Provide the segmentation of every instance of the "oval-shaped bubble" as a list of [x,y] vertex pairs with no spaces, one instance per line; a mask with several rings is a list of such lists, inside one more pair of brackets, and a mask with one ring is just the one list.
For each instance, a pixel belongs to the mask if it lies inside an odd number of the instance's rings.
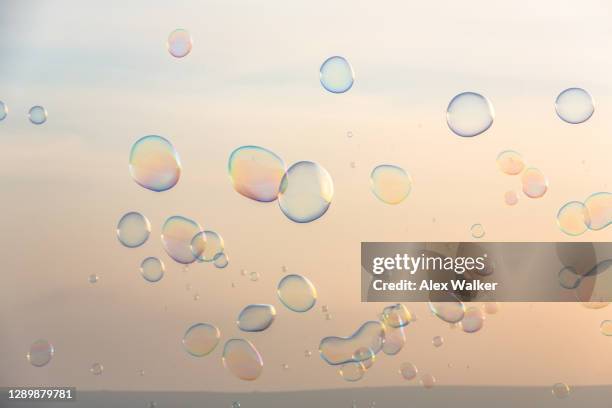
[[145,280],[152,283],[160,281],[164,277],[165,267],[162,261],[155,257],[146,257],[142,262],[140,266],[140,270],[141,274]]
[[42,367],[48,364],[51,360],[54,354],[54,348],[52,344],[46,340],[40,339],[31,344],[29,351],[26,356],[29,363],[33,366],[38,367]]
[[313,284],[304,276],[294,274],[290,274],[281,279],[277,287],[277,294],[282,303],[291,310],[297,312],[305,312],[309,310],[315,305],[317,297],[317,293]]
[[302,161],[294,164],[289,168],[282,178],[279,193],[278,199],[281,210],[290,220],[299,223],[305,223],[314,221],[324,215],[330,206],[333,196],[334,191],[333,182],[330,175],[323,167],[316,163],[308,161]]
[[571,201],[561,207],[557,214],[557,223],[562,232],[571,236],[577,236],[583,234],[588,228],[587,224],[589,221],[589,215],[586,206],[581,202],[575,201]]
[[351,362],[343,364],[338,371],[340,376],[346,381],[350,382],[354,382],[358,381],[362,379],[365,373],[366,369],[363,364],[364,363],[358,362]]
[[412,318],[409,310],[402,304],[397,304],[391,305],[384,308],[381,317],[384,324],[393,328],[403,327],[407,325],[411,322]]
[[548,187],[548,181],[546,177],[539,169],[533,168],[529,168],[525,170],[521,176],[522,188],[523,193],[527,196],[531,198],[539,198],[543,196],[547,191]]
[[593,194],[586,199],[584,204],[588,215],[587,218],[587,225],[590,230],[601,230],[608,226],[612,221],[612,193],[604,192],[599,192],[594,194]]
[[0,121],[4,120],[7,117],[8,113],[8,107],[4,102],[0,101]]
[[320,81],[323,87],[328,91],[334,93],[343,93],[348,91],[353,86],[354,80],[354,71],[348,60],[341,56],[332,56],[324,61],[320,68]]
[[224,365],[233,375],[242,380],[249,381],[256,380],[262,374],[264,364],[260,354],[252,343],[248,340],[235,338],[227,341],[224,348],[222,360]]
[[427,302],[430,309],[437,317],[446,322],[451,323],[457,323],[461,321],[464,317],[465,313],[465,305],[452,294],[447,294],[445,300],[440,302]]
[[387,355],[395,355],[401,351],[406,343],[405,327],[399,327],[395,328],[387,326],[385,326],[384,341],[382,351]]
[[29,113],[29,118],[30,122],[36,125],[40,125],[45,123],[47,119],[48,115],[47,111],[44,107],[40,106],[37,105],[30,108]]
[[198,254],[193,252],[191,243],[193,239],[202,229],[198,223],[192,220],[182,216],[170,216],[165,222],[162,228],[161,240],[166,253],[175,261],[182,264],[189,264],[194,262]]
[[476,223],[478,224],[473,224],[470,229],[471,234],[473,238],[479,239],[485,236],[485,232],[484,228],[482,224]]
[[262,147],[256,146],[241,146],[233,151],[229,157],[228,168],[230,179],[235,190],[242,195],[256,201],[263,202],[270,202],[277,199],[282,178],[285,173],[285,165],[282,159],[273,152]]
[[190,32],[184,29],[176,29],[169,34],[167,42],[167,48],[169,53],[174,57],[178,58],[182,58],[188,55],[192,51],[193,41]]
[[411,380],[417,377],[418,371],[417,367],[413,364],[409,362],[405,362],[400,365],[399,372],[402,377],[406,380]]
[[365,347],[371,350],[376,355],[383,347],[385,336],[385,325],[379,321],[368,321],[363,324],[354,334],[348,337],[342,337],[330,336],[322,339],[319,346],[319,352],[322,359],[331,365],[338,365],[353,361],[355,357],[355,351]]
[[557,97],[555,103],[556,114],[564,121],[571,124],[579,124],[588,120],[593,114],[595,109],[593,99],[587,91],[581,88],[568,88],[560,93]]
[[221,269],[225,268],[228,266],[229,262],[229,258],[227,254],[226,253],[222,253],[215,257],[215,258],[213,263],[216,268]]
[[207,230],[199,232],[193,236],[190,245],[192,253],[197,260],[201,262],[212,262],[224,252],[224,241],[220,234],[214,231]]
[[488,99],[482,95],[474,92],[465,92],[455,96],[450,102],[447,108],[446,118],[449,128],[457,135],[463,137],[473,137],[483,133],[493,125],[495,113],[492,105]]
[[131,149],[129,159],[129,165],[130,173],[134,181],[141,186],[155,192],[160,192],[168,190],[175,186],[178,182],[181,174],[181,163],[177,152],[171,142],[161,136],[153,135],[149,135],[141,138],[134,143]]
[[151,227],[150,223],[146,217],[140,213],[136,212],[128,212],[122,216],[117,225],[116,232],[119,242],[123,245],[129,248],[134,248],[143,245],[148,239],[151,231]]
[[570,393],[570,388],[567,384],[563,383],[557,383],[552,386],[551,392],[556,398],[563,399],[568,397]]
[[510,175],[515,175],[520,174],[523,170],[525,166],[524,161],[522,157],[518,152],[510,150],[500,152],[496,160],[498,168],[505,174]]
[[461,321],[461,326],[464,332],[469,333],[473,333],[479,331],[483,327],[484,323],[485,317],[481,308],[475,307],[469,307],[465,312],[462,320]]
[[513,190],[509,190],[511,191],[507,191],[504,195],[504,202],[509,206],[513,206],[517,204],[518,202],[518,197],[517,193]]
[[245,307],[240,313],[237,319],[237,325],[240,330],[247,332],[260,332],[266,330],[274,321],[276,314],[274,306],[267,304],[253,304]]
[[211,353],[216,347],[219,342],[221,334],[219,330],[216,326],[206,323],[197,323],[188,328],[183,337],[182,343],[184,348],[189,355],[196,357],[202,357]]
[[371,173],[370,178],[372,191],[377,198],[384,203],[393,205],[401,203],[410,193],[412,186],[412,180],[410,176],[405,170],[398,166],[385,164],[375,167]]

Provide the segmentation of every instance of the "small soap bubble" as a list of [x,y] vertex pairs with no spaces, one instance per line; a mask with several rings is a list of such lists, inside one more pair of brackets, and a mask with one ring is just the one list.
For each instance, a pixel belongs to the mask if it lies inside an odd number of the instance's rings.
[[485,233],[484,226],[483,228],[482,224],[476,223],[478,224],[473,224],[470,229],[472,237],[478,239],[484,237]]
[[285,165],[282,159],[271,151],[259,146],[241,146],[232,152],[229,158],[228,167],[229,176],[235,190],[242,195],[253,200],[263,202],[270,202],[276,200],[278,195],[280,183],[282,178],[285,173]]
[[350,167],[354,169],[355,167],[356,169],[356,163],[353,161],[352,160],[349,164]]
[[350,382],[354,382],[358,381],[362,379],[365,373],[366,369],[361,362],[350,362],[342,365],[338,371],[340,376],[346,381]]
[[241,269],[240,272],[241,276],[247,276],[248,272],[246,269]]
[[322,313],[327,313],[329,310],[328,306],[326,305],[322,305],[321,308]]
[[186,290],[189,291],[190,291],[192,287],[191,284],[187,283],[185,286]]
[[604,192],[599,192],[591,195],[585,200],[585,207],[588,214],[587,221],[588,228],[595,231],[603,229],[612,223],[612,193]]
[[233,375],[242,380],[249,381],[256,380],[262,374],[264,364],[260,354],[252,343],[247,340],[234,338],[227,341],[224,347],[222,360],[224,365]]
[[316,304],[317,294],[315,287],[308,279],[303,276],[294,274],[290,274],[281,279],[277,287],[277,294],[282,303],[289,309],[295,312],[305,312],[309,310]]
[[557,383],[552,386],[552,393],[555,397],[559,399],[563,399],[568,397],[570,393],[570,388],[567,384],[563,383]]
[[188,218],[179,215],[169,217],[165,222],[162,228],[162,232],[161,237],[163,246],[167,254],[178,263],[186,265],[194,262],[198,259],[202,257],[202,253],[195,251],[192,246],[192,241],[196,235],[200,235],[202,228],[198,223]]
[[490,315],[497,314],[499,311],[500,307],[499,302],[485,302],[483,308],[486,314],[492,314]]
[[191,35],[188,30],[182,29],[176,29],[169,34],[167,42],[167,48],[169,53],[174,57],[178,58],[182,58],[188,55],[192,51],[193,41]]
[[143,215],[137,212],[129,212],[122,216],[118,223],[116,230],[117,237],[120,243],[129,248],[133,248],[141,246],[148,240],[151,230],[151,225],[147,218]]
[[524,161],[522,157],[518,152],[510,150],[500,152],[497,158],[497,163],[499,170],[508,175],[516,175],[520,174],[523,170],[525,166]]
[[576,201],[572,201],[563,205],[557,214],[557,223],[562,232],[571,236],[577,236],[583,234],[588,228],[589,217],[588,210],[582,202]]
[[576,289],[580,284],[581,279],[580,275],[578,275],[573,267],[563,267],[559,272],[558,279],[559,277],[559,282],[560,286],[566,289]]
[[30,347],[29,351],[26,356],[27,359],[30,364],[35,367],[42,367],[48,364],[52,358],[54,354],[54,349],[53,345],[46,340],[40,339],[33,343]]
[[145,370],[142,369],[138,371],[138,372],[141,377],[144,376],[145,376],[146,373]]
[[148,407],[151,408],[157,408],[157,406],[158,406],[156,402],[151,401],[150,403],[149,401]]
[[353,86],[354,80],[354,72],[352,67],[348,61],[342,56],[332,56],[324,61],[320,68],[320,81],[324,89],[332,93],[343,93],[348,91]]
[[410,176],[405,170],[398,166],[385,164],[375,167],[371,173],[370,178],[372,191],[377,198],[384,203],[393,205],[401,203],[409,194],[412,188],[412,180]]
[[44,107],[40,106],[36,105],[38,106],[33,106],[29,111],[29,118],[30,122],[36,125],[40,125],[46,122],[48,116],[47,111]]
[[224,241],[220,234],[214,231],[207,230],[196,233],[193,237],[190,244],[193,255],[199,262],[214,262],[224,251]]
[[325,319],[329,321],[333,319],[333,317],[331,313],[326,313],[325,315]]
[[252,271],[254,272],[250,272],[249,276],[250,280],[254,282],[258,281],[260,276],[258,272]]
[[495,114],[493,107],[487,98],[477,93],[471,92],[465,92],[455,96],[450,102],[447,109],[447,124],[452,131],[459,136],[464,137],[474,137],[484,132],[492,126]]
[[437,348],[442,346],[444,344],[444,340],[443,337],[439,336],[435,336],[434,338],[433,336],[432,342],[433,346]]
[[539,198],[543,196],[547,191],[548,187],[548,181],[546,177],[539,169],[533,168],[529,168],[525,170],[521,176],[522,187],[523,193],[527,196],[531,198]]
[[518,202],[518,197],[517,193],[513,190],[509,190],[511,191],[507,191],[504,195],[504,198],[505,204],[509,206],[513,206],[517,204]]
[[465,312],[463,319],[461,321],[461,326],[464,332],[469,333],[473,333],[479,331],[483,327],[484,323],[485,317],[481,308],[473,307],[469,307]]
[[428,389],[433,388],[436,382],[436,380],[434,376],[430,374],[422,374],[420,380],[421,385],[425,388]]
[[289,369],[289,365],[287,363],[283,363],[281,367],[282,367],[283,370],[287,370]]
[[194,301],[198,301],[200,299],[200,295],[196,293],[193,297]]
[[267,304],[252,304],[245,307],[240,313],[236,322],[240,330],[247,332],[260,332],[266,330],[274,321],[276,314],[274,306]]
[[222,269],[227,267],[229,263],[229,258],[226,253],[222,253],[217,256],[216,256],[213,263],[216,268]]
[[605,336],[612,336],[612,320],[603,320],[600,325],[600,329],[601,333]]
[[354,135],[352,131],[348,131],[347,133],[347,137],[350,138],[352,138]]
[[304,355],[307,359],[308,358],[312,356],[312,352],[309,350],[305,350]]
[[165,267],[162,261],[155,257],[146,257],[142,262],[140,266],[140,271],[143,278],[147,281],[153,283],[157,282],[163,278],[165,270]]
[[590,94],[585,90],[581,88],[570,88],[561,92],[557,97],[555,103],[556,114],[564,121],[571,124],[579,124],[588,120],[593,114],[595,109],[593,100]]
[[399,372],[401,375],[405,380],[411,380],[417,377],[418,371],[417,367],[413,364],[409,362],[405,362],[400,365]]
[[0,101],[0,121],[4,120],[7,117],[8,113],[8,107],[4,102]]
[[94,375],[101,375],[103,372],[103,365],[99,363],[96,362],[95,364],[94,362],[90,368],[90,372]]
[[221,334],[219,330],[216,326],[206,323],[197,323],[188,328],[184,335],[182,342],[184,348],[189,355],[196,357],[202,357],[211,353],[216,347],[219,342]]
[[94,274],[91,274],[89,277],[89,283],[93,284],[97,283],[99,279],[98,275]]
[[403,327],[407,325],[411,322],[412,318],[409,310],[402,304],[398,303],[384,308],[381,316],[382,318],[381,320],[388,326],[394,328]]

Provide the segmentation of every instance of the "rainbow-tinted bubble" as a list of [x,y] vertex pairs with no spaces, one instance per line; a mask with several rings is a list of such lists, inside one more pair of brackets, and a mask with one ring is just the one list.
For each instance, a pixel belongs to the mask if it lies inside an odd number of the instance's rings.
[[320,68],[320,81],[323,87],[328,91],[334,93],[343,93],[348,91],[353,86],[354,80],[354,72],[352,67],[348,61],[342,56],[332,56],[324,61]]
[[193,256],[200,262],[212,262],[224,252],[224,241],[220,234],[214,231],[207,230],[205,231],[201,231],[193,236],[190,245]]
[[404,327],[410,323],[412,318],[409,310],[402,304],[398,303],[384,308],[382,314],[382,321],[388,326],[392,328]]
[[517,151],[507,150],[500,153],[497,158],[497,165],[500,170],[505,174],[510,175],[515,175],[520,174],[523,170],[525,166],[524,161],[522,157]]
[[570,88],[561,92],[557,97],[555,103],[556,114],[564,121],[571,124],[578,124],[587,121],[593,114],[595,109],[592,97],[587,91],[581,88]]
[[366,369],[363,364],[364,363],[358,362],[351,362],[343,364],[339,369],[338,372],[341,377],[346,381],[350,382],[354,382],[358,381],[362,379],[365,373]]
[[461,326],[464,332],[469,333],[473,333],[479,331],[483,327],[484,323],[485,317],[481,308],[473,307],[469,307],[465,312],[462,320],[461,321]]
[[54,354],[54,348],[52,344],[46,340],[40,339],[33,343],[30,347],[29,351],[26,356],[29,363],[33,366],[38,367],[42,367],[48,364],[51,360]]
[[388,204],[400,204],[409,194],[412,187],[412,180],[409,174],[403,168],[393,165],[379,165],[373,169],[370,176],[372,193],[381,201]]
[[411,380],[417,377],[418,371],[417,367],[413,364],[409,362],[405,362],[400,365],[399,372],[402,377],[406,380]]
[[289,168],[282,178],[278,197],[279,205],[283,213],[291,220],[298,223],[305,223],[313,221],[319,218],[326,213],[331,203],[334,191],[333,182],[330,175],[323,167],[316,163],[308,161],[302,161],[294,164]]
[[385,326],[379,321],[368,321],[361,326],[352,336],[344,337],[329,336],[321,340],[319,347],[319,352],[323,360],[332,365],[338,365],[355,361],[355,352],[362,348],[368,348],[373,354],[377,354],[382,348],[385,340]]
[[391,328],[393,327],[385,326],[384,342],[382,350],[386,355],[395,355],[401,351],[406,343],[405,327]]
[[567,203],[558,211],[557,218],[557,224],[562,231],[568,235],[575,236],[583,234],[588,228],[587,224],[589,219],[588,212],[585,206],[582,202],[572,201]]
[[222,253],[215,257],[213,263],[216,268],[222,269],[227,267],[229,263],[229,258],[227,254],[226,253]]
[[167,254],[178,263],[185,264],[193,263],[199,254],[192,252],[192,240],[195,235],[203,230],[198,223],[192,220],[182,216],[170,216],[165,222],[162,228],[162,232],[161,237],[163,246]]
[[156,192],[160,192],[168,190],[173,187],[178,183],[181,173],[181,165],[179,157],[171,142],[161,136],[153,135],[149,135],[141,138],[133,144],[130,152],[129,161],[129,167],[132,178],[138,184],[143,187]]
[[47,111],[44,107],[40,106],[36,105],[38,106],[33,106],[29,111],[29,118],[30,122],[36,125],[40,125],[45,123],[47,119],[48,116]]
[[447,108],[446,118],[449,128],[457,135],[463,137],[474,137],[484,132],[491,127],[495,116],[493,106],[486,97],[474,92],[465,92],[455,96],[450,102]]
[[4,102],[0,101],[0,121],[4,120],[7,117],[8,113],[8,107]]
[[600,327],[600,332],[605,336],[612,336],[612,320],[605,320],[601,322]]
[[551,392],[556,398],[563,399],[564,399],[568,397],[570,393],[570,388],[567,384],[563,383],[557,383],[552,386]]
[[172,31],[168,37],[167,44],[168,52],[174,57],[178,58],[182,58],[186,56],[190,53],[192,49],[193,43],[191,35],[188,30],[182,29],[177,29]]
[[102,364],[97,362],[95,364],[94,362],[90,368],[90,371],[92,374],[97,376],[102,374],[104,369]]
[[219,342],[221,334],[219,330],[216,326],[206,323],[197,323],[188,328],[184,335],[182,342],[186,352],[192,356],[197,357],[202,357],[211,353],[216,347]]
[[276,200],[278,196],[279,188],[282,178],[285,173],[285,165],[282,159],[271,151],[259,146],[242,146],[233,151],[229,157],[228,166],[229,175],[233,186],[236,191],[242,195],[256,201],[265,202],[270,202]]
[[222,360],[224,365],[233,375],[242,380],[249,381],[256,380],[262,374],[264,364],[260,354],[252,343],[247,340],[234,338],[227,341],[224,347]]
[[355,351],[353,355],[353,361],[360,362],[366,370],[372,367],[376,359],[376,354],[372,350],[367,347],[361,347]]
[[290,274],[281,279],[277,287],[277,294],[282,303],[289,309],[295,312],[305,312],[309,310],[315,305],[317,297],[317,293],[313,284],[304,276],[294,274]]
[[155,257],[146,257],[142,262],[140,266],[140,270],[141,274],[145,280],[152,283],[160,281],[164,277],[165,267],[162,261]]
[[612,221],[612,193],[604,192],[599,192],[593,194],[586,199],[584,204],[588,213],[587,224],[589,229],[594,230],[601,230],[608,226]]
[[517,193],[513,190],[509,190],[511,191],[507,191],[504,195],[504,202],[509,206],[513,206],[517,204],[518,202],[518,197]]
[[249,332],[260,332],[266,330],[274,321],[276,313],[274,306],[267,304],[253,304],[245,307],[240,313],[237,319],[237,325],[242,331]]
[[539,169],[533,168],[529,168],[525,170],[521,176],[522,188],[523,193],[527,196],[531,198],[539,198],[543,196],[547,191],[548,187],[548,181],[546,177]]
[[146,217],[140,213],[136,212],[129,212],[122,216],[117,225],[116,231],[117,237],[120,243],[129,248],[134,248],[143,245],[148,239],[151,231],[151,227],[150,223]]
[[479,239],[485,236],[485,232],[484,228],[482,224],[476,223],[478,224],[473,224],[470,229],[471,234],[473,238]]

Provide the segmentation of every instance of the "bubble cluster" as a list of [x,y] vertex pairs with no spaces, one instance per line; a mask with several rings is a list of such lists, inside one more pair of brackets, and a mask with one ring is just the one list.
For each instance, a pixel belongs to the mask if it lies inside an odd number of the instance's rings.
[[90,371],[92,374],[97,376],[102,374],[104,369],[102,364],[96,362],[95,364],[94,362],[90,368]]
[[29,113],[29,118],[30,122],[36,125],[41,125],[45,123],[47,119],[48,115],[47,111],[44,107],[40,106],[37,105],[30,108]]
[[410,193],[412,186],[412,180],[410,176],[405,170],[398,166],[385,164],[375,167],[372,171],[370,177],[372,191],[377,198],[384,203],[393,205],[401,203]]
[[193,255],[199,262],[213,262],[223,254],[225,245],[222,236],[215,231],[208,230],[204,231],[201,231],[195,234],[191,240],[190,247]]
[[593,114],[595,109],[593,100],[590,94],[585,90],[581,88],[570,88],[561,92],[557,97],[555,103],[556,114],[564,121],[571,124],[579,124],[588,120]]
[[193,41],[191,35],[188,30],[182,29],[176,29],[169,34],[167,42],[167,48],[169,53],[174,57],[178,58],[182,58],[188,55],[192,51]]
[[0,121],[4,120],[7,117],[8,113],[8,107],[4,102],[0,101]]
[[277,289],[277,294],[282,303],[289,309],[295,312],[305,312],[309,310],[315,305],[317,297],[317,293],[313,284],[304,276],[294,274],[290,274],[282,278],[278,284]]
[[522,173],[521,177],[522,187],[523,193],[527,196],[531,198],[539,198],[543,196],[546,192],[548,188],[548,181],[546,177],[539,169],[533,168],[528,168]]
[[400,365],[399,372],[402,377],[406,380],[411,380],[417,377],[418,371],[417,367],[413,364],[409,362],[405,362]]
[[385,326],[379,321],[368,321],[363,324],[352,336],[344,337],[329,336],[322,339],[319,346],[319,352],[322,359],[331,365],[338,365],[351,362],[355,362],[355,351],[363,348],[367,348],[375,354],[379,352],[383,346],[385,338]]
[[591,195],[586,199],[584,203],[577,201],[571,201],[563,205],[557,213],[557,223],[561,231],[568,235],[577,236],[582,234],[589,229],[595,231],[606,228],[612,221],[612,193],[604,192],[599,192]]
[[511,175],[516,175],[520,174],[523,170],[525,166],[524,161],[522,157],[518,152],[511,150],[508,150],[500,152],[497,158],[497,163],[498,167],[504,174]]
[[54,354],[54,348],[52,344],[46,340],[40,339],[31,344],[29,351],[26,356],[28,361],[32,366],[37,367],[42,367],[48,364],[51,360]]
[[247,340],[234,338],[227,341],[224,347],[222,359],[224,365],[233,375],[242,380],[249,381],[256,380],[262,373],[264,364],[260,354],[252,343]]
[[122,216],[117,225],[116,232],[119,242],[123,245],[129,248],[133,248],[141,246],[148,240],[151,230],[151,225],[147,218],[143,215],[137,212],[129,212]]
[[450,102],[447,108],[446,117],[449,128],[457,135],[463,137],[473,137],[483,133],[491,127],[495,116],[493,107],[487,98],[477,93],[471,92],[465,92],[455,96]]
[[335,94],[347,92],[353,86],[354,80],[354,72],[352,67],[348,61],[342,56],[332,56],[324,61],[320,68],[320,79],[321,85],[328,91]]
[[163,224],[161,238],[164,250],[174,260],[179,263],[187,265],[194,262],[200,254],[192,252],[192,240],[198,233],[202,231],[202,227],[196,222],[184,216],[170,216]]
[[267,304],[253,304],[245,307],[240,313],[237,319],[237,325],[240,330],[247,332],[260,332],[266,330],[274,321],[276,314],[274,306]]
[[141,262],[140,269],[141,274],[143,278],[147,281],[152,283],[160,281],[163,277],[165,272],[165,267],[162,261],[155,257],[147,257]]
[[483,327],[484,323],[485,317],[481,308],[474,307],[470,307],[465,310],[464,316],[460,323],[463,331],[467,333],[473,333],[479,331]]
[[241,146],[233,151],[229,157],[228,166],[229,175],[233,186],[236,191],[242,195],[256,201],[265,202],[270,202],[276,200],[279,192],[279,187],[285,171],[285,165],[282,159],[271,151],[259,146]]
[[149,135],[141,138],[134,143],[131,149],[129,159],[129,167],[131,175],[134,181],[141,186],[152,191],[159,192],[165,191],[170,189],[178,183],[181,173],[181,165],[179,157],[171,142],[161,136],[153,135]]
[[188,328],[183,337],[182,343],[184,348],[189,355],[196,357],[202,357],[211,353],[216,347],[219,342],[221,334],[219,330],[216,326],[206,323],[197,323]]

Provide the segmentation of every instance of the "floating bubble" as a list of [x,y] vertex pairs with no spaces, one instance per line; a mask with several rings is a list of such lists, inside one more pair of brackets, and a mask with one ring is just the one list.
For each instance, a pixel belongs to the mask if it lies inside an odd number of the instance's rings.
[[483,228],[482,224],[476,223],[478,224],[473,224],[470,229],[472,237],[478,239],[484,237],[485,233],[484,226]]
[[557,383],[552,386],[552,393],[556,398],[563,399],[568,397],[570,393],[570,389],[568,385],[564,383]]
[[91,274],[89,277],[89,283],[94,284],[98,282],[99,278],[96,274]]
[[461,322],[461,326],[464,332],[469,333],[473,333],[479,331],[483,327],[485,318],[483,312],[480,308],[474,307],[470,307],[465,310],[464,316]]
[[330,320],[332,320],[332,314],[330,313],[326,313],[325,315],[325,319],[329,321]]
[[240,330],[247,332],[260,332],[267,329],[274,321],[276,314],[274,306],[267,304],[253,304],[245,307],[240,313],[237,319],[237,324]]
[[452,131],[459,136],[464,137],[474,137],[484,132],[492,126],[494,118],[494,110],[492,105],[487,98],[477,93],[471,92],[465,92],[455,96],[450,102],[447,109],[447,124]]
[[193,298],[195,300],[193,301],[198,301],[200,299],[200,295],[196,293]]
[[219,330],[216,326],[206,323],[197,323],[188,328],[184,335],[182,342],[187,353],[195,357],[202,357],[211,353],[216,347],[219,342],[221,334]]
[[564,121],[571,124],[578,124],[587,121],[593,114],[595,109],[592,97],[587,91],[581,88],[570,88],[561,92],[557,97],[555,103],[556,114]]
[[348,61],[344,57],[338,56],[332,56],[324,61],[320,68],[320,81],[323,87],[328,91],[334,93],[343,93],[349,90],[353,86],[354,80],[354,72],[352,67]]
[[506,150],[501,152],[497,157],[497,164],[499,169],[504,173],[508,175],[516,175],[520,174],[523,170],[525,166],[522,156],[518,152],[510,150]]
[[40,339],[31,344],[29,351],[26,356],[29,363],[33,366],[38,367],[42,367],[48,364],[52,358],[54,354],[54,349],[53,345],[46,340]]
[[417,377],[418,371],[417,367],[413,364],[408,362],[405,362],[400,365],[399,372],[404,379],[407,380],[411,380]]
[[182,216],[171,216],[165,222],[162,228],[162,232],[161,237],[163,246],[167,254],[175,261],[182,264],[188,264],[192,263],[197,259],[203,255],[196,251],[194,254],[191,243],[193,239],[202,229],[198,223],[192,220]]
[[587,222],[588,228],[592,230],[600,230],[608,226],[612,221],[612,193],[604,192],[599,192],[594,194],[593,194],[586,199],[584,204],[588,213]]
[[379,165],[372,170],[370,177],[372,191],[379,200],[385,203],[394,205],[402,202],[410,193],[412,186],[412,180],[409,174],[403,168],[393,165]]
[[524,171],[521,177],[523,193],[527,196],[531,198],[539,198],[543,196],[546,192],[548,188],[548,181],[544,174],[539,170],[535,168],[529,168]]
[[376,357],[375,353],[372,352],[372,350],[366,347],[361,347],[354,352],[353,357],[353,361],[361,362],[363,366],[366,370],[370,368],[374,364]]
[[564,267],[559,271],[559,275],[558,275],[560,286],[566,289],[575,289],[579,286],[581,278],[576,272],[573,267]]
[[281,366],[283,370],[287,370],[289,369],[289,365],[287,363],[283,363],[285,364],[281,364],[283,365]]
[[289,168],[282,178],[278,197],[279,205],[283,213],[291,220],[298,223],[305,223],[313,221],[321,217],[328,209],[331,203],[334,191],[333,182],[330,175],[323,167],[316,163],[308,161],[302,161],[294,164]]
[[152,283],[157,282],[163,278],[165,270],[165,267],[162,261],[155,257],[146,257],[142,262],[140,266],[140,270],[141,274],[145,280]]
[[444,340],[443,337],[439,336],[435,336],[434,338],[433,336],[432,342],[433,346],[437,348],[442,346],[444,344]]
[[221,235],[214,231],[207,230],[199,232],[193,236],[190,245],[193,256],[200,262],[212,262],[224,252],[224,241]]
[[234,338],[227,341],[224,348],[222,360],[225,367],[234,375],[238,378],[247,381],[252,381],[257,379],[261,374],[263,370],[263,361],[259,353],[251,342],[247,340]]
[[304,355],[307,359],[308,358],[312,356],[312,352],[309,350],[305,350]]
[[0,101],[0,121],[4,120],[7,117],[8,113],[8,107],[4,102]]
[[409,310],[402,304],[398,303],[384,308],[382,314],[382,321],[388,326],[394,328],[403,327],[409,324],[412,318]]
[[348,131],[347,133],[347,137],[350,138],[352,138],[354,135],[352,131]]
[[465,312],[465,307],[463,303],[456,298],[453,294],[448,293],[443,296],[445,297],[444,301],[428,302],[428,305],[431,311],[440,319],[448,323],[458,323],[464,318]]
[[324,361],[331,365],[338,365],[355,361],[355,351],[364,347],[369,349],[376,355],[383,347],[385,336],[385,326],[379,321],[367,321],[351,336],[345,337],[328,336],[321,340],[319,347],[319,352]]
[[170,33],[168,38],[167,43],[168,52],[173,56],[177,58],[182,58],[186,56],[190,53],[192,49],[193,43],[191,35],[188,30],[182,29],[176,29]]
[[608,336],[612,336],[612,320],[605,320],[601,322],[600,326],[600,330],[603,335]]
[[589,218],[587,209],[583,203],[576,201],[571,201],[562,206],[557,215],[557,224],[562,231],[568,235],[575,236],[581,235],[583,233],[588,229],[587,223]]
[[265,202],[270,202],[276,200],[278,196],[280,183],[285,173],[285,165],[282,159],[274,153],[262,147],[254,146],[241,146],[232,152],[229,158],[228,166],[228,170],[231,181],[235,190],[242,195],[256,201]]
[[252,281],[258,281],[260,276],[258,272],[257,272],[254,271],[249,274],[249,279]]
[[117,225],[116,232],[119,242],[129,248],[134,248],[143,245],[149,237],[151,230],[151,226],[147,218],[138,212],[129,212],[122,216]]
[[403,327],[394,328],[386,326],[385,329],[385,335],[384,342],[382,350],[386,355],[395,355],[401,351],[404,346],[406,342],[405,328]]
[[321,307],[321,311],[322,313],[326,313],[329,312],[329,307],[326,305],[322,305]]
[[103,372],[103,365],[99,363],[93,363],[91,367],[90,368],[90,372],[94,375],[101,375]]
[[228,266],[229,262],[229,259],[227,255],[228,254],[222,253],[215,257],[214,262],[214,266],[220,269],[222,269]]
[[168,190],[175,186],[178,182],[181,174],[181,165],[179,157],[171,142],[161,136],[153,135],[149,135],[141,138],[134,143],[130,151],[129,164],[130,173],[134,181],[141,186],[148,189],[156,192],[160,192]]
[[36,105],[38,106],[33,106],[29,111],[29,118],[30,122],[36,125],[40,125],[46,122],[48,116],[47,111],[44,107],[40,106]]
[[362,379],[365,373],[366,369],[363,364],[364,363],[358,362],[351,362],[343,364],[338,371],[340,376],[345,380],[349,382],[354,382],[358,381]]
[[300,275],[290,274],[281,279],[277,287],[277,293],[280,300],[286,307],[295,312],[305,312],[309,310],[315,305],[317,297],[317,293],[313,284],[306,278]]
[[517,193],[513,190],[509,190],[511,191],[507,191],[504,195],[504,200],[507,206],[513,206],[517,204],[518,202],[518,197]]
[[434,376],[430,374],[422,374],[420,380],[421,385],[425,388],[428,389],[432,388],[435,384],[436,380]]
[[486,302],[483,307],[486,314],[492,314],[490,315],[497,314],[499,311],[500,307],[499,302]]
[[241,408],[241,406],[240,402],[236,401],[235,400],[232,404],[232,408]]

